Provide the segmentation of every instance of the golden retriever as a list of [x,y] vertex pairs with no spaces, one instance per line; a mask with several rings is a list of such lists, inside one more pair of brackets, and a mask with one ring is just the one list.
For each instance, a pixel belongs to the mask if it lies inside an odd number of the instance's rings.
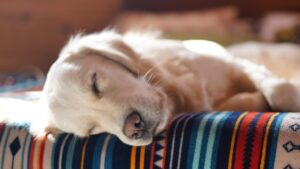
[[78,35],[72,38],[62,50],[57,60],[52,66],[48,74],[44,90],[49,111],[48,118],[47,131],[54,133],[62,131],[72,133],[78,136],[85,136],[105,132],[112,133],[125,143],[132,145],[145,145],[151,143],[153,136],[161,132],[176,113],[229,110],[234,111],[266,111],[270,110],[277,111],[300,111],[300,95],[298,89],[290,82],[275,76],[263,66],[231,56],[224,48],[215,43],[207,41],[198,41],[198,51],[194,52],[188,49],[189,41],[185,42],[160,38],[150,33],[137,33],[131,32],[120,34],[112,30],[106,30],[101,32],[88,35]]

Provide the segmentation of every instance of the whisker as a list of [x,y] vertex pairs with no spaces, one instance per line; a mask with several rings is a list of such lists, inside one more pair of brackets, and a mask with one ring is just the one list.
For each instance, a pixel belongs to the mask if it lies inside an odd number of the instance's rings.
[[143,76],[146,80],[150,81],[151,79],[150,77],[148,80],[148,75],[152,76],[153,74],[150,73],[154,70],[155,66],[152,66]]
[[154,89],[155,88],[159,86],[160,86],[160,85],[162,81],[162,79],[159,79],[158,81],[153,84]]

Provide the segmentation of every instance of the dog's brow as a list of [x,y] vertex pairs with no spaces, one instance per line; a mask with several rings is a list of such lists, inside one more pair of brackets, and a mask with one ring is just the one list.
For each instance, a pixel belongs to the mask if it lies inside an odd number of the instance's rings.
[[86,54],[94,54],[99,55],[104,57],[102,58],[104,58],[115,63],[116,63],[127,70],[127,71],[135,77],[138,77],[139,76],[138,73],[137,73],[134,71],[130,69],[130,68],[123,64],[105,55],[106,54],[99,51],[91,50],[88,48],[84,48],[86,49],[82,49],[84,50]]
[[138,77],[138,74],[123,64],[114,60],[104,56],[106,59],[112,62],[116,63],[125,69],[131,74],[135,77]]

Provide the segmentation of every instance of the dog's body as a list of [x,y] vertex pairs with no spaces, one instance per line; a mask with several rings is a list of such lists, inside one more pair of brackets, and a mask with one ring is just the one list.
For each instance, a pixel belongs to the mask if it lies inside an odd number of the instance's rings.
[[286,79],[293,81],[296,83],[300,82],[300,44],[284,43],[276,43],[254,42],[246,42],[234,45],[227,48],[230,53],[235,56],[241,58],[246,59],[252,62],[265,66],[275,74]]
[[[57,129],[83,136],[104,132],[108,132],[117,135],[123,142],[133,145],[150,144],[152,136],[163,130],[174,114],[185,112],[218,111],[226,110],[237,111],[245,110],[250,111],[300,111],[300,94],[298,90],[291,82],[278,78],[262,66],[233,57],[221,47],[211,42],[203,41],[199,42],[199,52],[192,52],[184,42],[157,38],[150,35],[129,33],[124,35],[117,34],[113,31],[105,31],[85,36],[77,36],[63,49],[58,59],[50,69],[45,86],[46,99],[49,106],[49,124],[47,130],[52,132]],[[210,48],[205,52],[201,52],[201,48]]]

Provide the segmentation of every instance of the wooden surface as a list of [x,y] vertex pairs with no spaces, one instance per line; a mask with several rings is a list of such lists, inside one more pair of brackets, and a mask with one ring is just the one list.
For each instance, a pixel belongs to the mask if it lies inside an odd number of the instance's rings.
[[59,52],[63,45],[67,40],[70,35],[81,30],[86,32],[90,32],[98,30],[106,25],[119,9],[121,4],[119,0],[91,0],[87,1],[83,0],[52,0],[48,1],[32,0],[21,1],[19,0],[2,0],[0,3],[0,71],[16,71],[21,70],[27,67],[35,67],[47,71],[51,63],[56,59]]
[[[98,30],[105,26],[120,10],[121,0],[49,0],[45,1],[37,0],[0,0],[0,71],[15,71],[22,70],[27,67],[33,67],[41,69],[46,72],[51,64],[57,57],[60,50],[71,34],[82,30],[86,32],[93,32]],[[268,11],[277,10],[300,11],[300,0],[125,0],[125,9],[134,9],[156,11],[165,11],[170,10],[174,11],[187,10],[197,10],[209,7],[215,7],[225,5],[235,5],[240,9],[242,16],[259,16]]]
[[139,10],[158,11],[162,12],[167,10],[176,11],[196,10],[227,5],[231,5],[235,6],[240,9],[241,16],[246,17],[259,17],[267,12],[272,11],[289,11],[300,12],[300,0],[125,0],[125,8],[131,10]]

